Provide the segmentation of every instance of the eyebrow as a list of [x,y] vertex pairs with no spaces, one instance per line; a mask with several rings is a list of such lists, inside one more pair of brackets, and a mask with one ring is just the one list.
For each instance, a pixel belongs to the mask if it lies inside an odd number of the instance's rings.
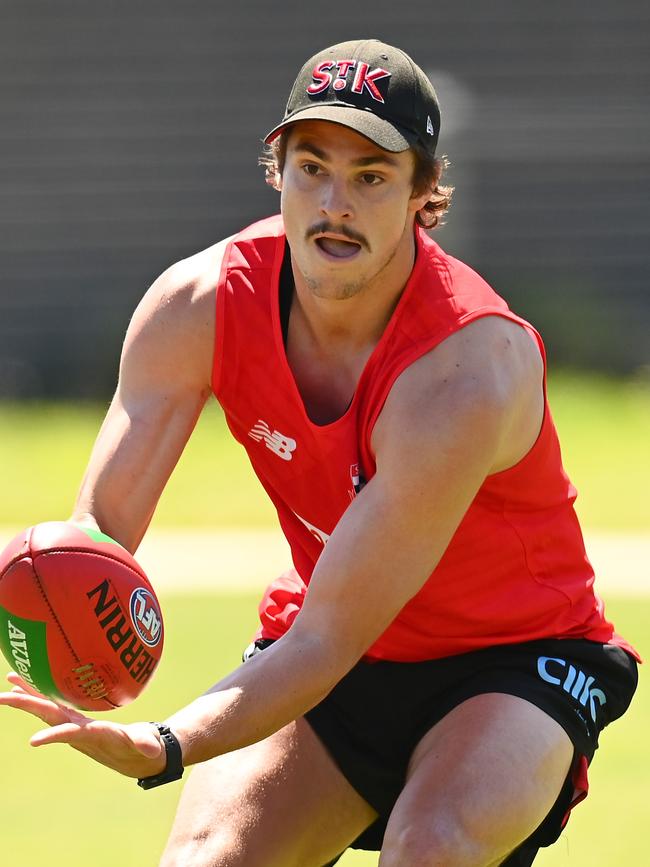
[[[398,161],[394,158],[379,152],[378,154],[365,157],[361,157],[353,161],[353,165],[361,167],[377,164],[386,164],[392,166],[398,166]],[[324,161],[327,161],[327,153],[316,145],[308,141],[299,141],[294,147],[294,151],[305,151]]]

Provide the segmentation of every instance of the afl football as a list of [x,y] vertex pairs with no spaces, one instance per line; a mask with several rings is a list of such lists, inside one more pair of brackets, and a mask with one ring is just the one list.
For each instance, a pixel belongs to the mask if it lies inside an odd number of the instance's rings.
[[127,550],[102,532],[65,522],[46,522],[31,527],[17,535],[0,555],[0,647],[13,670],[41,693],[84,710],[107,710],[127,704],[136,698],[150,681],[161,657],[164,635],[161,609],[152,586],[140,566]]

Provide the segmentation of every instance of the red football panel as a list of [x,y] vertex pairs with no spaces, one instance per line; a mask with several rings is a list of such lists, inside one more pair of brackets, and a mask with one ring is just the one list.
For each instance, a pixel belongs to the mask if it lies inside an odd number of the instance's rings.
[[85,710],[108,710],[132,700],[137,694],[128,694],[120,685],[114,669],[110,662],[106,653],[95,652],[85,656],[74,653],[68,640],[51,614],[47,624],[47,654],[52,677],[59,693],[64,699]]
[[98,534],[90,530],[85,530],[67,522],[53,521],[38,524],[28,530],[30,551],[34,556],[52,550],[72,550],[103,554],[120,562],[126,563],[137,573],[148,580],[142,569],[130,552],[114,541],[108,541],[108,537],[100,538],[103,534]]
[[28,542],[29,531],[25,530],[15,536],[2,551],[0,555],[0,579],[4,570],[13,560],[25,557],[29,557],[29,540]]
[[48,621],[50,617],[50,610],[45,598],[39,587],[35,577],[33,563],[30,557],[26,556],[15,561],[0,574],[0,605],[20,617],[32,620]]
[[[136,630],[130,608],[131,594],[139,588],[150,588],[149,582],[120,561],[99,554],[75,551],[52,551],[39,555],[34,559],[35,568],[53,608],[57,613],[60,630],[52,631],[52,639],[48,646],[57,682],[79,707],[97,707],[96,700],[107,700],[115,706],[129,703],[141,692],[153,673],[162,653],[163,641],[162,617],[157,607],[158,637],[155,646],[146,646]],[[65,664],[73,652],[75,661],[73,665]]]

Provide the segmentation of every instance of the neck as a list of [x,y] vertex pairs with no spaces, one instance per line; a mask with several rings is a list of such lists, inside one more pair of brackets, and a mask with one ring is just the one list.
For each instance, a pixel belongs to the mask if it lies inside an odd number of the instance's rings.
[[360,349],[378,343],[398,303],[414,267],[416,250],[414,233],[410,228],[404,235],[393,254],[375,275],[347,297],[336,297],[321,291],[317,294],[311,290],[292,257],[292,267],[295,285],[295,294],[291,314],[293,320],[299,320],[309,332],[314,343],[334,354],[342,346]]

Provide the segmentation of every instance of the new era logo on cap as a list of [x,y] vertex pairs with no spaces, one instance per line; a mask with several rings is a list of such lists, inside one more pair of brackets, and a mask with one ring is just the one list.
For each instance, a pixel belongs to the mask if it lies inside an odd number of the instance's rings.
[[418,143],[431,154],[435,153],[440,127],[440,114],[436,94],[427,76],[406,53],[395,47],[372,39],[344,42],[319,52],[303,66],[292,88],[283,120],[264,139],[269,144],[289,125],[300,120],[325,120],[341,124],[358,132],[388,151],[401,152]]

